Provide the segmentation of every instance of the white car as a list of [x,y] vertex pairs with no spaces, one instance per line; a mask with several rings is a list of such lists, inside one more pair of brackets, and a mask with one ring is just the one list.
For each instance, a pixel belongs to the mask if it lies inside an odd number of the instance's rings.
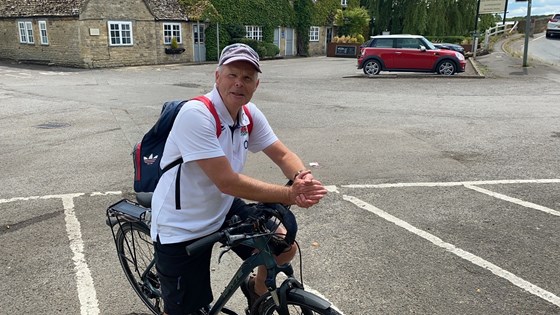
[[560,14],[556,14],[552,16],[547,25],[546,36],[546,38],[550,38],[554,35],[560,35]]

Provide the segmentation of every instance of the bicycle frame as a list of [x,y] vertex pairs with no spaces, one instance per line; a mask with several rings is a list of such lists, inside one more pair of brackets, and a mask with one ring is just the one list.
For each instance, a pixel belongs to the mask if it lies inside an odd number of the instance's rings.
[[[261,250],[244,261],[233,276],[230,281],[217,300],[216,300],[209,313],[211,315],[218,314],[225,306],[236,290],[240,287],[244,280],[252,273],[253,269],[261,265],[265,265],[267,269],[267,277],[265,283],[268,288],[271,295],[277,305],[281,305],[281,300],[277,293],[276,276],[281,272],[285,274],[289,278],[293,278],[293,269],[290,263],[282,266],[278,266],[272,253],[268,250]],[[266,236],[260,235],[242,242],[241,243],[254,248],[268,248]]]

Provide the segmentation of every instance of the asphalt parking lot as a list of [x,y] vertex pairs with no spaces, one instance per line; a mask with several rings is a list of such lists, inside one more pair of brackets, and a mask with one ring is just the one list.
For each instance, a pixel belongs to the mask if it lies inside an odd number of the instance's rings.
[[[329,186],[330,193],[320,205],[309,209],[295,209],[300,225],[298,237],[302,253],[304,282],[334,304],[345,314],[560,314],[559,234],[560,186],[558,151],[560,110],[549,101],[557,94],[546,77],[468,78],[401,77],[397,80],[365,80],[356,76],[355,60],[320,57],[264,61],[260,87],[254,98],[284,142],[301,155],[317,177]],[[0,113],[2,148],[0,167],[4,183],[0,198],[0,239],[3,244],[0,290],[10,293],[0,297],[4,312],[30,314],[148,314],[146,309],[130,288],[119,267],[110,232],[104,222],[105,208],[123,197],[133,198],[131,147],[154,122],[164,100],[196,96],[211,89],[215,64],[179,65],[90,70],[19,66],[0,63]],[[262,156],[252,155],[244,172],[252,176],[279,184],[284,181],[275,167]],[[216,295],[239,261],[229,254],[219,266],[216,253],[213,267]],[[231,305],[242,312],[242,301],[237,295]]]

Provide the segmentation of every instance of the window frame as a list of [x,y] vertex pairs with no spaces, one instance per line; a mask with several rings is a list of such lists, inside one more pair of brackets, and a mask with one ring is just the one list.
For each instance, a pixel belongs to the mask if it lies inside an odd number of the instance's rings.
[[309,37],[309,41],[312,42],[318,42],[320,39],[320,27],[316,26],[311,26],[310,28]]
[[248,38],[259,41],[262,41],[263,39],[263,35],[262,28],[261,26],[251,25],[245,25],[246,34],[245,37]]
[[39,31],[40,41],[41,45],[49,45],[48,39],[47,26],[47,22],[44,20],[40,20],[38,21]]
[[[182,28],[180,23],[166,22],[164,23],[163,24],[163,38],[164,44],[171,44],[173,38],[176,38],[178,44],[182,44]],[[166,27],[170,27],[167,30]],[[165,34],[169,32],[169,35]],[[174,28],[177,27],[177,29]]]
[[195,44],[204,44],[205,42],[205,25],[203,24],[197,24],[193,25],[193,40]]
[[[115,47],[132,46],[134,45],[133,34],[132,21],[107,21],[108,31],[108,39],[110,47]],[[118,29],[112,29],[111,26],[113,25],[118,26]],[[117,43],[113,43],[113,39],[117,39],[120,41]],[[117,36],[113,37],[113,32],[118,33],[118,38]],[[126,39],[130,41],[126,43],[123,43]],[[129,27],[127,29],[123,28],[123,26]],[[130,36],[124,36],[128,34]]]
[[35,43],[33,33],[33,26],[32,21],[24,20],[19,20],[21,21],[17,21],[18,32],[19,36],[19,42],[22,44],[27,44],[34,45]]

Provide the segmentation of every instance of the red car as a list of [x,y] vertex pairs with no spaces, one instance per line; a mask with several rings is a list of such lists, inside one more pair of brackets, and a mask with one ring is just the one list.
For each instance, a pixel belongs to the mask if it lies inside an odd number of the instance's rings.
[[374,36],[361,46],[361,52],[358,58],[357,69],[362,69],[366,75],[377,75],[381,71],[422,72],[432,72],[444,75],[452,75],[456,73],[465,71],[466,61],[465,57],[460,53],[455,51],[437,48],[428,40],[422,36],[416,35],[382,35],[378,36]]

